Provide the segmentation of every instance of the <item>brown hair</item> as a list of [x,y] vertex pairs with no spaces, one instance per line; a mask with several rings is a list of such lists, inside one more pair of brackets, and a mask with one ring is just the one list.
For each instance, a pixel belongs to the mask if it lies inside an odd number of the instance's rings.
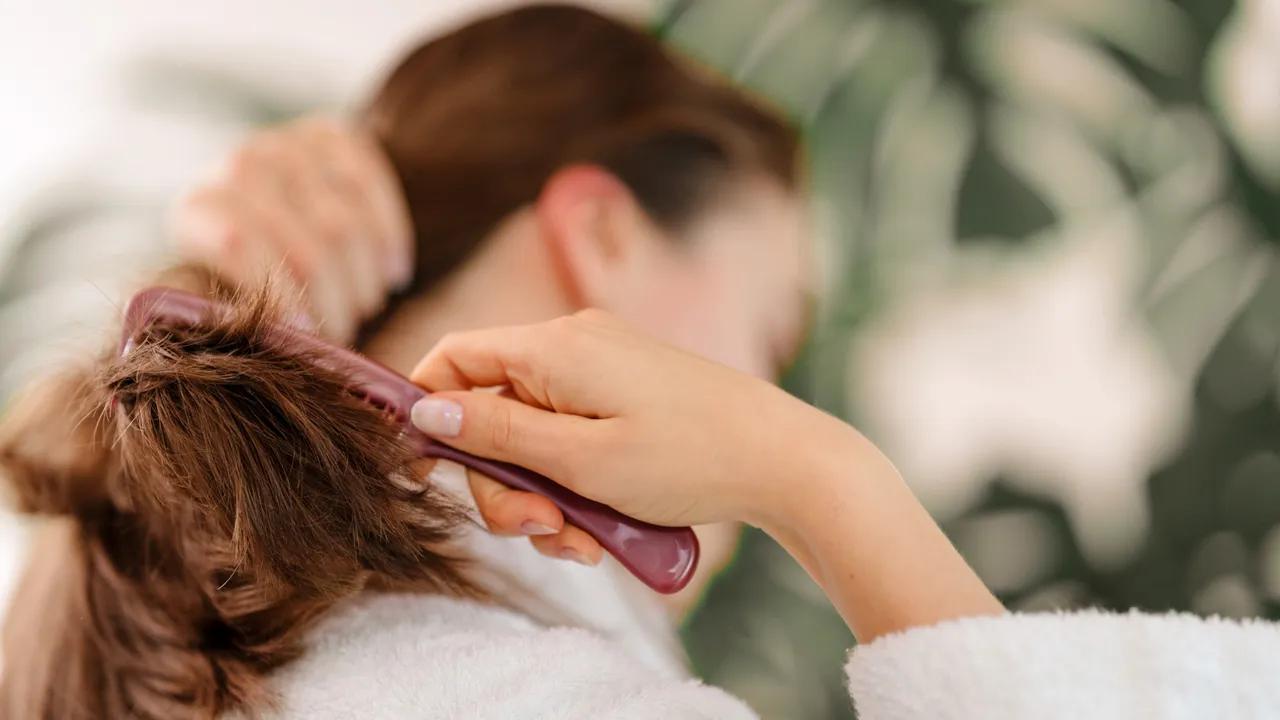
[[548,178],[558,169],[577,162],[602,166],[625,183],[652,220],[676,234],[734,176],[755,173],[772,179],[788,190],[796,185],[798,142],[793,129],[737,89],[673,56],[653,36],[585,9],[564,5],[536,5],[482,19],[419,47],[398,65],[369,104],[365,120],[386,151],[403,185],[418,240],[416,287],[424,287],[455,268],[508,213],[534,201]]
[[[226,298],[235,311],[191,329],[152,329],[125,357],[105,356],[92,367],[68,372],[43,384],[14,408],[0,435],[0,456],[20,511],[71,516],[73,525],[37,548],[35,572],[48,575],[39,591],[24,586],[8,626],[0,710],[6,718],[209,717],[228,707],[269,702],[262,680],[267,672],[299,654],[301,635],[333,604],[372,584],[466,595],[477,594],[443,547],[464,514],[429,488],[409,489],[411,454],[385,419],[346,392],[342,380],[295,351],[279,347],[265,330],[275,316],[265,290],[252,296]],[[38,634],[27,624],[42,620]]]
[[[379,414],[344,393],[341,381],[297,353],[273,345],[263,329],[276,313],[264,292],[225,298],[236,310],[197,329],[154,329],[123,359],[113,353],[40,384],[11,410],[0,430],[0,461],[19,511],[64,517],[37,551],[6,624],[0,714],[5,718],[210,717],[234,706],[252,711],[270,702],[265,676],[299,654],[302,635],[334,604],[372,585],[478,596],[446,546],[461,513],[430,490],[405,490],[411,457]],[[795,138],[788,128],[736,91],[671,59],[653,37],[590,12],[567,6],[525,8],[473,23],[418,48],[396,69],[369,106],[367,117],[403,182],[419,241],[419,288],[454,268],[505,215],[532,200],[555,169],[573,162],[599,163],[623,180],[656,222],[677,231],[732,173],[761,173],[788,187],[794,183]],[[163,281],[216,296],[228,296],[213,277],[188,269]]]

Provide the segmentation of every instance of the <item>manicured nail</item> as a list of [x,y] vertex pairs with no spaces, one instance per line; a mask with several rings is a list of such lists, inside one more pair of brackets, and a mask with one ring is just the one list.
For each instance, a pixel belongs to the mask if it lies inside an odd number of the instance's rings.
[[460,433],[463,419],[463,409],[459,404],[452,401],[430,397],[426,397],[414,404],[411,410],[411,420],[418,429],[429,435],[440,437],[455,437]]
[[567,547],[562,549],[559,553],[560,558],[573,561],[586,566],[593,566],[596,564],[588,560],[588,558],[574,548]]
[[555,528],[533,521],[526,521],[521,524],[521,531],[527,535],[535,535],[535,536],[556,534],[558,532]]

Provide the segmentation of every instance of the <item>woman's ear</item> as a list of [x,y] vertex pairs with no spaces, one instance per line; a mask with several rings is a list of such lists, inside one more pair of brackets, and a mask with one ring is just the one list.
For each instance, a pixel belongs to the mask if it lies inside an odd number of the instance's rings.
[[559,170],[547,180],[536,203],[536,215],[540,234],[561,277],[571,302],[578,307],[613,307],[619,294],[631,287],[648,230],[648,220],[627,186],[609,171],[595,165],[572,165]]

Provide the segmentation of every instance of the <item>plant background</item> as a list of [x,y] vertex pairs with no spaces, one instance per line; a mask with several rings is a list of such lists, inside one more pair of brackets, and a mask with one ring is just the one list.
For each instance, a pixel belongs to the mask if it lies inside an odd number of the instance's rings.
[[[639,0],[608,5],[651,24],[663,38],[775,102],[806,130],[823,295],[811,342],[784,382],[791,391],[861,426],[888,451],[979,573],[1014,608],[1126,607],[1280,619],[1280,268],[1280,3],[1275,0]],[[108,9],[78,0],[59,0],[40,10],[14,4],[2,79],[20,81],[0,104],[0,153],[16,159],[0,177],[0,396],[90,339],[124,286],[163,253],[163,211],[176,192],[245,131],[313,108],[349,106],[413,37],[473,10],[502,3],[229,3],[218,9],[165,9],[153,0],[131,0]],[[839,670],[851,637],[806,575],[773,542],[754,532],[683,630],[696,671],[750,701],[765,718],[851,717]],[[0,521],[0,600],[22,546],[21,525]],[[60,82],[67,101],[51,103],[45,89]]]

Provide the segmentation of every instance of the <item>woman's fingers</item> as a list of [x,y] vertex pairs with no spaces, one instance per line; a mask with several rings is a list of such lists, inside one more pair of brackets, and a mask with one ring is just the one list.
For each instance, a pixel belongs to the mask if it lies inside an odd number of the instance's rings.
[[[559,509],[548,499],[540,495],[511,488],[469,469],[466,473],[467,483],[476,507],[489,532],[503,536],[525,536],[537,541],[534,545],[542,554],[559,559],[573,560],[590,565],[596,565],[603,556],[603,550],[596,541],[584,532],[565,521]],[[434,459],[425,458],[413,461],[411,478],[396,482],[408,490],[421,490],[424,484],[434,481],[444,484],[441,488],[448,493],[466,492],[466,488],[456,487],[452,475],[438,478],[431,473],[438,461]]]
[[382,234],[378,221],[368,210],[361,185],[367,180],[355,174],[357,169],[348,167],[341,149],[341,134],[333,121],[316,118],[300,121],[291,131],[297,136],[281,146],[286,159],[281,165],[291,174],[294,191],[291,201],[300,216],[308,217],[315,236],[310,242],[319,243],[327,250],[330,262],[342,269],[356,314],[362,319],[373,315],[384,306],[386,291],[391,283],[384,271],[382,257],[390,243]]
[[561,532],[554,535],[532,536],[530,541],[539,552],[550,557],[573,561],[592,566],[597,565],[603,557],[604,550],[590,535],[575,526],[566,524]]
[[385,283],[376,262],[377,244],[364,238],[373,232],[370,222],[360,216],[357,199],[335,190],[326,177],[336,172],[330,155],[311,141],[304,123],[256,136],[246,147],[255,159],[237,182],[237,188],[258,205],[275,214],[287,255],[306,275],[307,289],[330,297],[318,299],[324,313],[323,325],[333,338],[349,340],[358,321],[376,314],[383,304]]
[[413,240],[408,212],[395,172],[375,142],[359,130],[332,119],[308,118],[254,134],[230,156],[221,170],[192,192],[194,198],[213,196],[220,200],[211,213],[206,203],[183,202],[175,210],[174,234],[178,250],[235,282],[252,287],[277,275],[281,268],[287,270],[323,334],[341,341],[351,340],[360,322],[379,312],[390,291],[402,289],[413,277]]
[[279,261],[279,253],[261,237],[266,233],[252,218],[236,218],[225,194],[218,188],[201,188],[183,196],[175,206],[171,221],[173,238],[179,252],[185,257],[217,268],[225,279],[238,284],[254,284],[264,281],[272,264]]
[[574,525],[566,523],[558,508],[548,499],[536,494],[512,489],[478,473],[468,472],[468,477],[475,502],[490,532],[506,536],[527,536],[539,552],[550,557],[574,561],[593,566],[599,563],[603,556],[603,548],[589,535]]
[[526,367],[532,350],[527,326],[505,326],[449,334],[443,337],[416,366],[409,376],[412,381],[432,392],[452,390],[468,390],[475,387],[490,387],[511,384],[522,367]]
[[500,535],[515,536],[525,535],[532,536],[554,535],[560,532],[564,526],[564,519],[558,508],[548,499],[539,495],[510,488],[479,473],[468,471],[468,479],[476,505],[490,532]]
[[311,214],[298,211],[293,198],[302,197],[291,162],[291,153],[270,133],[264,133],[233,153],[218,176],[188,194],[175,208],[172,231],[179,253],[206,264],[229,280],[253,288],[270,281],[290,288],[290,298],[301,297],[313,321],[333,338],[347,339],[354,328],[350,296],[341,277],[340,265],[332,260],[311,226]]
[[186,257],[216,268],[221,275],[230,282],[250,287],[271,283],[281,301],[289,308],[300,313],[307,310],[299,281],[287,265],[275,225],[252,204],[239,195],[220,187],[204,187],[185,195],[176,208],[172,221],[174,238],[180,252]]
[[511,398],[488,392],[462,392],[454,391],[428,396],[413,406],[410,417],[417,428],[428,435],[444,440],[451,446],[498,460],[516,463],[571,487],[575,463],[569,461],[570,457],[589,452],[598,431],[593,425],[596,421],[578,416],[559,414],[537,408]]
[[593,417],[607,416],[610,406],[600,388],[601,381],[608,382],[599,372],[580,372],[587,364],[598,367],[612,364],[607,357],[613,349],[593,342],[592,331],[578,315],[537,324],[500,327],[450,334],[441,339],[418,364],[410,375],[411,380],[430,391],[464,390],[476,387],[510,386],[514,394],[523,402],[562,413]]
[[419,362],[409,376],[414,382],[431,391],[455,390],[511,384],[523,400],[564,412],[597,416],[610,405],[608,398],[618,394],[619,387],[606,387],[614,380],[627,374],[627,356],[634,347],[651,351],[655,343],[637,335],[613,316],[598,310],[590,309],[541,323],[490,328],[447,334]]
[[[433,393],[414,407],[413,421],[426,432],[471,453],[528,467],[570,490],[634,518],[662,525],[684,525],[766,515],[788,497],[777,480],[785,444],[776,438],[804,435],[823,415],[762,380],[656,341],[602,312],[585,312],[532,325],[466,332],[447,337],[421,361],[410,377]],[[520,401],[464,388],[510,385]]]
[[320,118],[310,120],[309,130],[326,162],[334,170],[325,176],[336,191],[351,200],[351,207],[358,213],[363,227],[369,228],[367,236],[373,245],[380,272],[388,286],[397,290],[404,288],[412,279],[415,248],[408,208],[394,168],[374,139],[361,130],[331,119]]
[[266,236],[274,239],[283,256],[283,265],[302,288],[320,330],[329,337],[341,341],[346,341],[353,337],[359,320],[347,269],[333,258],[333,247],[326,247],[325,242],[318,238],[308,215],[297,212],[265,192],[251,192],[251,185],[239,194],[242,204],[258,217],[267,230]]

